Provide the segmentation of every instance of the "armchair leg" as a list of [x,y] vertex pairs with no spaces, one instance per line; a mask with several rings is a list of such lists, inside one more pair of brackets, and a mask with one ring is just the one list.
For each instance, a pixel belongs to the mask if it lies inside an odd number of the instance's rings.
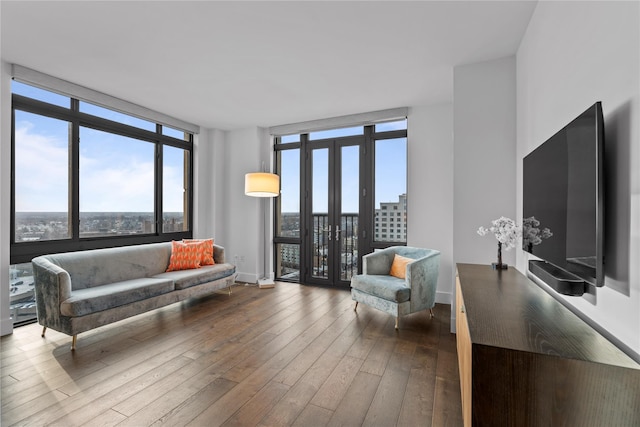
[[47,328],[48,327],[44,326],[42,332],[41,337],[45,337],[45,333]]
[[358,301],[355,302],[354,311],[357,311],[358,303]]
[[433,310],[431,307],[429,310],[431,320],[432,318],[433,320],[434,316]]
[[399,328],[399,317],[396,317],[395,320],[395,329],[398,330]]
[[75,335],[73,335],[72,340],[71,351],[75,351],[76,350],[77,334]]

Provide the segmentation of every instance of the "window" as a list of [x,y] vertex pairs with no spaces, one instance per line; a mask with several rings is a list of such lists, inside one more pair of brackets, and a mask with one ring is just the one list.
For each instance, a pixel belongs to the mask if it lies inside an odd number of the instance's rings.
[[[11,283],[15,284],[32,276],[26,266],[33,257],[44,254],[131,244],[158,242],[191,237],[192,167],[193,134],[39,88],[13,80],[12,89],[13,133],[12,138],[13,168],[11,242]],[[15,323],[23,320],[34,309],[27,300],[20,299],[21,305],[14,308],[12,295],[12,315]],[[11,286],[17,293],[21,286]]]
[[[402,216],[406,217],[406,201],[407,153],[406,120],[393,122],[376,125],[374,147],[375,152],[374,167],[375,199],[374,206],[375,212],[382,211],[382,215],[386,216],[385,210],[398,211],[395,216]],[[397,231],[404,237],[397,237],[400,235],[389,235],[388,240],[386,235],[382,235],[378,241],[384,241],[406,243],[406,219],[397,225],[403,227]],[[390,216],[395,215],[391,211]],[[394,221],[393,217],[388,221]]]
[[163,150],[163,233],[181,232],[185,232],[189,230],[189,183],[190,179],[189,172],[191,170],[190,163],[190,152],[186,149],[165,145]]
[[275,205],[275,237],[276,241],[274,254],[276,264],[275,273],[278,280],[298,282],[300,280],[301,264],[301,208],[300,195],[301,163],[300,134],[278,137],[276,145],[279,149],[276,154],[276,170],[280,177],[280,183],[281,189],[280,196],[274,199]]
[[19,244],[37,241],[69,239],[71,235],[69,206],[68,202],[70,191],[69,174],[71,122],[22,111],[14,111],[14,207],[14,243]]

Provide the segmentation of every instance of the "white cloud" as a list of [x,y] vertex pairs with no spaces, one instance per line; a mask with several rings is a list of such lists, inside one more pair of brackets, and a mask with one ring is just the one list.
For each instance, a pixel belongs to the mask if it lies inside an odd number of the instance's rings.
[[15,137],[16,211],[40,211],[63,212],[68,210],[68,171],[69,157],[68,140],[53,136],[40,135],[32,133],[34,125],[27,121],[16,122]]

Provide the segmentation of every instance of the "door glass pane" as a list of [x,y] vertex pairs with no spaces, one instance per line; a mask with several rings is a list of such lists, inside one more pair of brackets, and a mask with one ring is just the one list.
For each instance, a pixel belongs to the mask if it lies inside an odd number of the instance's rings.
[[163,146],[163,232],[179,232],[188,230],[188,206],[189,164],[189,152],[186,150],[169,146]]
[[310,140],[315,140],[348,136],[361,135],[364,133],[364,126],[359,126],[355,127],[335,129],[312,132],[308,135]]
[[312,223],[313,237],[312,260],[312,277],[329,278],[328,257],[328,242],[331,232],[329,228],[328,217],[328,190],[329,178],[328,149],[318,149],[313,150],[312,161]]
[[296,244],[276,244],[276,251],[277,262],[276,277],[278,278],[287,279],[296,281],[300,279],[300,245]]
[[406,192],[407,162],[407,149],[406,138],[375,140],[375,204],[374,227],[374,240],[381,241],[406,242],[407,228],[407,197]]
[[60,120],[16,110],[15,119],[15,242],[67,239],[71,237],[69,223],[69,187],[70,123]]
[[359,181],[359,146],[347,146],[342,148],[341,153],[341,205],[340,228],[339,239],[340,237],[340,280],[350,280],[353,275],[357,274],[358,268],[358,244]]
[[148,142],[87,128],[80,127],[80,238],[103,236],[124,235],[154,232],[154,193],[155,189],[154,168],[154,144]]
[[278,153],[279,164],[278,169],[280,175],[281,189],[280,197],[276,198],[276,202],[280,213],[278,220],[276,234],[281,237],[300,237],[300,149],[292,149],[290,150],[283,150]]

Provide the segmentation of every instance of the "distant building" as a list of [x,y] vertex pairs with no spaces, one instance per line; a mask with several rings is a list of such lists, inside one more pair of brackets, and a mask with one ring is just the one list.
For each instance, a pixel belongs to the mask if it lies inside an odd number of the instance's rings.
[[407,198],[406,194],[400,194],[398,202],[380,202],[380,208],[375,210],[374,230],[376,241],[383,241],[406,242],[407,236]]

